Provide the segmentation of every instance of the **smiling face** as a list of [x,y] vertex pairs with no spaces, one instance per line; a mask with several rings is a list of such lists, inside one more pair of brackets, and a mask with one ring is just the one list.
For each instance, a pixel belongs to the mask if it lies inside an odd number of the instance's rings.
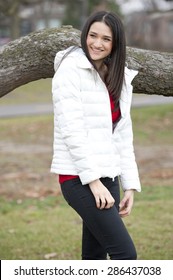
[[86,42],[89,54],[94,63],[97,68],[100,68],[103,63],[104,59],[111,53],[112,49],[112,33],[110,28],[103,22],[94,22],[91,26],[88,33]]

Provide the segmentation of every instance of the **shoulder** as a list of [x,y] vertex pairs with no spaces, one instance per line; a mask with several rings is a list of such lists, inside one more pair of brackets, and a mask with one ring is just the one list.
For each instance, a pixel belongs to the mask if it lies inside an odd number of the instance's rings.
[[130,105],[131,104],[133,88],[132,83],[133,80],[138,73],[138,71],[130,69],[126,67],[125,68],[124,77],[124,81],[121,94],[121,101],[124,101],[126,104],[128,100]]
[[82,49],[83,48],[71,46],[73,47],[70,47],[65,50],[60,51],[56,54],[54,62],[54,69],[56,72],[60,65],[61,65],[64,67],[76,67],[76,66],[80,68],[91,68],[92,66]]
[[126,67],[125,68],[125,73],[124,71],[125,75],[124,73],[125,79],[125,83],[127,84],[131,84],[133,80],[135,77],[136,75],[137,77],[138,71],[136,70],[130,69]]

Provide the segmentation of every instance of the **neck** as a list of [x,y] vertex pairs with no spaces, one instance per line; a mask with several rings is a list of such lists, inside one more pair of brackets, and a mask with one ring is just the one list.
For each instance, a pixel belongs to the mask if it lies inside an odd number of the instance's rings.
[[104,63],[103,60],[96,60],[98,61],[93,61],[94,64],[98,72],[102,70],[101,69],[104,67]]
[[99,74],[103,81],[105,81],[105,79],[107,72],[107,67],[103,62],[98,69],[97,67],[97,70]]

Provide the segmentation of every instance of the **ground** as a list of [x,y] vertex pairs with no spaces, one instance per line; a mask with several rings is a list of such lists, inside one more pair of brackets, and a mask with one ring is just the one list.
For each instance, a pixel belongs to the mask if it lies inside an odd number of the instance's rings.
[[[9,198],[20,199],[24,197],[41,197],[49,194],[56,195],[59,191],[57,180],[54,174],[50,174],[50,168],[52,156],[53,128],[53,123],[52,116],[28,117],[21,116],[17,118],[8,117],[14,109],[11,105],[17,105],[15,114],[16,116],[22,107],[22,115],[28,109],[22,105],[26,104],[30,104],[32,108],[36,107],[40,116],[43,112],[38,109],[41,100],[45,104],[51,104],[51,88],[51,79],[47,79],[42,81],[35,81],[17,89],[13,94],[9,94],[1,99],[1,121],[0,125],[1,129],[0,148],[1,153],[0,160],[0,195]],[[134,145],[142,186],[173,186],[173,128],[172,124],[173,114],[173,97],[166,97],[154,95],[147,95],[135,94],[133,97],[133,106],[139,108],[133,111],[133,120],[135,135],[135,140]],[[155,107],[149,107],[156,105]]]
[[135,150],[136,150],[136,158],[138,163],[140,174],[141,180],[144,185],[157,186],[155,185],[163,186],[161,185],[169,186],[173,186],[173,165],[172,167],[173,161],[173,146],[167,146],[162,145],[154,146],[156,145],[150,146],[137,146]]
[[[28,197],[39,197],[49,195],[56,195],[59,191],[57,180],[56,176],[49,173],[52,152],[51,145],[45,143],[43,144],[16,144],[12,142],[6,142],[0,141],[1,156],[6,160],[1,164],[0,179],[1,184],[0,191],[0,195],[12,199],[20,199]],[[138,165],[142,185],[157,186],[173,186],[173,170],[172,166],[173,158],[173,147],[161,145],[155,146],[139,146],[138,144],[135,148],[136,158]]]

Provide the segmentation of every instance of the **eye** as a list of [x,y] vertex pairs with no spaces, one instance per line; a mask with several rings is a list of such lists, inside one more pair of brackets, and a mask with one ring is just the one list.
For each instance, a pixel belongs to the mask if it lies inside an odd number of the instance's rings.
[[105,39],[104,37],[104,41],[110,42],[111,40],[111,39],[106,37]]
[[94,34],[90,34],[89,33],[90,37],[95,38],[97,36]]

